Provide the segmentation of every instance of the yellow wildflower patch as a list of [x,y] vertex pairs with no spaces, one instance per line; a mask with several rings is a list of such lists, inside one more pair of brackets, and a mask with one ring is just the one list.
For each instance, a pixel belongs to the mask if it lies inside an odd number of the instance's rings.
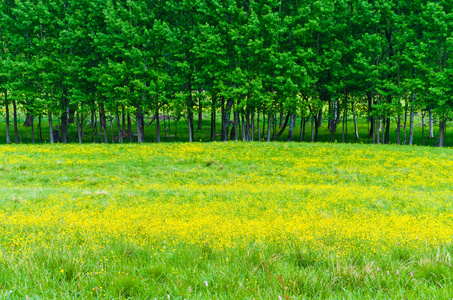
[[403,247],[415,253],[451,243],[453,234],[452,197],[448,191],[453,185],[451,151],[404,149],[363,146],[223,143],[201,144],[163,145],[78,145],[2,146],[0,150],[0,183],[3,193],[0,214],[1,226],[0,239],[2,248],[7,252],[18,248],[39,247],[63,241],[69,246],[80,245],[100,250],[108,239],[126,241],[141,247],[153,247],[156,243],[208,245],[214,249],[244,248],[251,244],[274,245],[284,248],[303,247],[339,256],[347,256],[353,253],[371,254],[388,252],[398,247]]

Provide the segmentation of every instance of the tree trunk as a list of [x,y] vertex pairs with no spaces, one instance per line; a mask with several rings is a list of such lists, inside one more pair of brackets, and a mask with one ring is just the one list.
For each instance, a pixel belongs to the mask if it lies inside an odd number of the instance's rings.
[[301,118],[300,127],[299,142],[303,142],[302,141],[304,137],[303,137],[305,132],[302,131],[306,128],[304,128],[304,121],[305,119],[302,112],[301,113]]
[[96,127],[95,120],[95,114],[94,109],[91,109],[91,127],[92,143],[96,142],[95,141],[95,125]]
[[189,142],[193,142],[194,140],[193,122],[193,113],[189,106],[188,109],[188,120],[189,138]]
[[[231,110],[234,100],[231,98],[227,100],[226,106],[224,109],[222,119],[222,131],[221,135],[222,141],[228,141],[228,136]],[[222,96],[222,108],[223,106],[224,100]]]
[[268,115],[268,119],[267,134],[267,142],[270,142],[271,138],[271,134],[272,118],[272,111],[270,111]]
[[446,120],[442,119],[439,119],[439,147],[444,147],[445,135],[445,126]]
[[331,126],[330,124],[331,138],[331,143],[334,143],[335,142],[335,138],[336,126],[335,121],[336,120],[332,119],[330,121]]
[[161,139],[161,131],[160,127],[159,112],[159,106],[160,105],[156,104],[156,111],[155,115],[156,123],[156,142],[159,143],[160,143]]
[[102,117],[103,121],[102,119],[103,129],[104,139],[105,143],[108,143],[107,130],[107,123],[106,125],[107,120],[105,111],[103,102],[102,105]]
[[[345,143],[349,142],[348,141],[347,134],[348,136],[348,103],[347,98],[346,96],[345,107],[345,117],[344,115],[345,121]],[[353,97],[352,100],[353,102]]]
[[335,141],[336,123],[336,100],[335,100],[332,102],[329,97],[329,114],[328,127],[330,131],[331,135],[331,143],[334,143]]
[[339,101],[338,99],[334,101],[335,105],[335,113],[336,111],[335,118],[335,124],[336,126],[334,127],[338,128],[338,124],[341,122],[340,118],[341,114],[341,110],[339,106]]
[[[385,133],[384,144],[389,144],[390,142],[390,115],[389,115],[387,110],[386,109],[385,122]],[[392,101],[392,99],[390,95],[389,97],[388,95],[387,100],[388,105],[390,105]]]
[[214,108],[212,108],[211,113],[211,141],[216,141],[216,112]]
[[84,138],[85,134],[84,129],[85,131],[84,122],[84,118],[85,118],[82,112],[81,114],[80,112],[81,131],[82,140]]
[[274,114],[276,115],[272,114],[272,140],[275,140],[276,128],[278,124],[277,123],[277,113]]
[[122,109],[122,124],[121,122],[122,128],[122,135],[124,136],[126,133],[126,120],[125,107],[123,104]]
[[68,121],[69,103],[68,99],[66,96],[66,92],[67,91],[63,90],[62,103],[62,113],[60,119],[60,125],[61,139],[62,143],[67,143],[68,139]]
[[[118,134],[118,143],[123,143],[123,135],[122,129],[126,128],[124,126],[124,122],[123,122],[120,126],[120,119],[118,111],[116,114],[116,119]],[[122,128],[121,128],[121,126],[122,124]],[[124,118],[122,119],[124,120]],[[123,115],[124,117],[124,114]]]
[[43,143],[42,129],[41,118],[42,118],[41,114],[39,114],[38,121],[38,125],[40,137],[40,143]]
[[130,113],[127,113],[127,127],[129,142],[132,143],[133,141],[132,133],[132,129],[131,118]]
[[261,137],[260,124],[260,112],[258,108],[257,113],[257,125],[256,125],[257,127],[258,141],[261,141]]
[[348,107],[347,98],[347,94],[346,97],[344,105],[343,125],[343,133],[342,131],[343,137],[343,143],[347,143],[347,118],[348,110],[347,112]]
[[425,146],[425,140],[424,125],[424,121],[425,113],[423,110],[422,115],[422,145]]
[[406,96],[405,103],[405,111],[404,118],[403,135],[403,145],[406,145],[407,137],[406,133],[407,131],[407,119],[408,105],[408,101]]
[[242,140],[247,142],[248,141],[247,136],[247,125],[245,120],[244,113],[241,113],[242,133]]
[[214,96],[212,99],[211,117],[211,141],[216,141],[216,112],[215,107],[217,98]]
[[82,140],[85,136],[85,128],[84,124],[86,116],[85,117],[83,113],[80,113],[80,120],[81,128],[81,132]]
[[280,137],[285,130],[288,124],[289,119],[291,115],[290,114],[289,112],[286,117],[283,125],[281,129],[274,138],[274,141],[280,138]]
[[226,124],[225,125],[226,114],[225,99],[222,95],[220,98],[221,116],[221,136],[220,140],[222,141],[226,141],[227,139],[227,133],[225,136],[225,132],[228,133],[228,128],[225,128],[230,125]]
[[375,139],[376,123],[376,118],[373,116],[371,116],[370,121],[371,126],[370,127],[370,135],[372,135],[373,139],[373,144],[375,144]]
[[302,137],[301,141],[304,142],[305,142],[306,125],[306,124],[309,118],[304,118],[302,130]]
[[373,115],[372,117],[372,110],[373,98],[374,96],[370,93],[366,93],[368,102],[368,123],[369,121],[371,125],[369,129],[370,129],[369,134],[368,132],[368,137],[373,137],[373,144],[375,144],[375,119]]
[[177,123],[178,121],[175,117],[175,142],[177,142]]
[[413,92],[412,99],[410,105],[410,123],[409,140],[409,145],[413,145],[414,126],[414,103],[413,105],[415,98],[415,92]]
[[201,97],[199,94],[198,101],[198,123],[197,130],[201,130],[202,128],[202,106]]
[[141,113],[138,108],[136,112],[136,123],[137,137],[137,141],[138,143],[142,143],[142,137],[141,122]]
[[[322,126],[322,108],[320,109],[319,110],[317,117],[317,122],[315,122],[318,128]],[[315,139],[317,143],[317,129],[316,131],[316,137]]]
[[[103,122],[102,113],[101,104],[99,104],[99,125],[100,141],[102,143],[104,143],[103,134]],[[96,129],[97,131],[97,128]]]
[[282,128],[283,124],[284,113],[283,111],[283,107],[282,105],[279,113],[279,124],[278,122],[279,128]]
[[141,129],[142,143],[146,142],[145,141],[145,113],[143,110],[141,114],[140,113],[141,120],[140,125],[141,123]]
[[288,137],[286,141],[288,142],[292,142],[294,130],[296,118],[295,114],[294,114],[292,115],[291,115],[290,119],[290,123]]
[[100,134],[101,126],[99,123],[99,133],[98,130],[98,125],[97,127],[98,122],[97,118],[97,114],[96,113],[94,117],[95,131],[95,137],[96,143],[97,141],[98,143],[96,135],[97,137],[99,134],[99,142],[103,143],[102,142],[102,134]]
[[32,140],[32,144],[35,144],[35,140],[34,127],[34,116],[32,116],[31,119],[31,130]]
[[397,131],[396,129],[397,136],[397,145],[400,145],[400,132],[401,122],[401,118],[400,113],[398,113],[397,120]]
[[67,143],[68,122],[68,120],[67,109],[64,109],[64,110],[60,117],[60,125],[61,139],[62,143]]
[[328,127],[329,131],[330,129],[331,137],[331,142],[332,144],[335,140],[336,123],[335,120],[335,107],[334,103],[331,102],[329,98],[329,110]]
[[49,132],[50,134],[50,143],[54,143],[53,127],[52,120],[52,115],[50,111],[48,113]]
[[234,132],[232,131],[233,134],[230,137],[231,141],[232,140],[238,141],[238,132],[239,116],[238,111],[237,113],[236,108],[233,113],[234,118],[234,122],[233,127]]
[[9,125],[10,127],[9,110],[9,105],[7,97],[7,93],[6,89],[4,93],[5,97],[5,102],[6,126],[6,143],[9,144],[11,143],[10,136],[10,130]]
[[236,130],[236,128],[234,124],[234,120],[233,123],[233,125],[229,134],[229,140],[235,140]]
[[376,142],[379,146],[380,143],[380,132],[381,128],[380,126],[381,122],[380,118],[377,118],[376,121],[376,137],[377,137]]
[[116,143],[115,142],[113,127],[113,117],[110,113],[110,125],[111,133],[112,143]]
[[236,131],[237,136],[237,140],[240,140],[241,138],[240,133],[242,133],[242,138],[244,138],[244,133],[241,131],[244,129],[243,122],[241,122],[240,114],[241,116],[240,112],[237,112],[237,119],[238,121]]
[[249,136],[249,141],[254,141],[255,137],[254,139],[255,123],[255,112],[256,111],[252,110],[250,118],[251,118],[250,125],[249,123],[249,128],[251,132],[251,136]]
[[[164,119],[163,117],[164,134],[164,141],[169,141],[169,139],[167,137],[167,130],[171,129],[170,128],[170,119],[169,114],[167,109],[167,113],[165,113],[165,109],[163,107]],[[168,119],[167,117],[168,115]],[[168,126],[167,124],[168,122]]]
[[16,102],[17,101],[13,100],[13,117],[14,127],[15,143],[17,144],[19,143],[18,132],[17,112]]
[[433,139],[434,138],[433,127],[434,129],[433,122],[434,124],[433,119],[433,115],[432,110],[433,109],[429,108],[429,139]]
[[354,103],[353,98],[351,104],[351,105],[353,117],[354,127],[355,139],[355,141],[356,143],[358,139],[359,141],[359,136],[358,132],[357,121],[354,105]]
[[[250,112],[247,112],[246,110],[244,117],[242,121],[243,131],[244,137],[247,142],[250,142]],[[244,129],[245,127],[245,131]]]
[[190,78],[187,82],[187,89],[189,93],[187,100],[187,106],[188,122],[189,138],[189,142],[193,142],[194,140],[193,121],[193,105],[192,90],[191,81]]
[[77,132],[79,144],[83,143],[82,142],[81,129],[80,124],[79,111],[77,111],[76,114],[77,131]]
[[385,119],[386,128],[385,129],[385,133],[384,144],[389,144],[390,142],[390,118],[388,115]]
[[76,123],[74,121],[75,110],[71,109],[71,107],[68,107],[68,124],[72,124]]
[[103,129],[104,139],[105,143],[108,143],[107,126],[107,118],[104,107],[104,105],[102,102],[102,119]]
[[319,126],[320,128],[318,121],[319,123],[319,117],[317,120],[315,117],[315,129],[314,142],[316,143],[318,142]]
[[346,139],[345,138],[345,114],[343,115],[342,130],[342,143],[345,143]]
[[245,123],[243,123],[243,125],[245,128],[245,136],[247,141],[250,142],[250,126],[251,128],[250,119],[250,112],[247,111],[245,114]]
[[313,114],[311,117],[311,141],[313,144],[314,140],[314,129],[315,117]]
[[26,113],[26,118],[23,124],[24,127],[30,127],[32,126],[32,122],[33,116],[29,110],[27,108]]

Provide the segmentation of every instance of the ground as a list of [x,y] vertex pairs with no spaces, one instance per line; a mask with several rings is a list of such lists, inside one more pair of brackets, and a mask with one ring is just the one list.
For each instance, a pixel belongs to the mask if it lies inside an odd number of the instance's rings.
[[451,259],[453,227],[452,195],[453,179],[451,173],[453,162],[451,149],[417,147],[296,143],[189,143],[101,145],[18,145],[0,146],[0,295],[5,298],[114,299],[275,299],[354,298],[358,299],[411,298],[451,298],[453,294]]

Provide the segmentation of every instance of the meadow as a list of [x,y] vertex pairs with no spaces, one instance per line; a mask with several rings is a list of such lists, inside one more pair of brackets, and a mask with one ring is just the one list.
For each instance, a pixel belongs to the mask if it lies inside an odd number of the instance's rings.
[[423,147],[310,143],[269,143],[216,142],[204,143],[49,145],[0,145],[0,299],[164,299],[451,299],[453,295],[453,270],[451,264],[453,228],[453,175],[453,150]]

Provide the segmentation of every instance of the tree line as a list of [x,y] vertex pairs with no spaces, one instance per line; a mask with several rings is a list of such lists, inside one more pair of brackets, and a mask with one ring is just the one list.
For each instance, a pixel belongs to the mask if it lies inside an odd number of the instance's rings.
[[[203,114],[211,114],[211,140],[216,140],[218,131],[222,141],[241,139],[245,141],[278,139],[287,131],[287,141],[293,140],[294,127],[300,126],[300,141],[310,130],[312,142],[318,140],[318,129],[322,122],[327,122],[333,143],[337,131],[341,126],[343,142],[347,142],[348,118],[354,120],[354,131],[357,139],[357,117],[366,118],[373,143],[390,143],[390,125],[397,127],[397,144],[413,144],[414,115],[418,113],[429,125],[429,138],[433,138],[434,122],[439,126],[438,146],[444,146],[446,122],[453,116],[453,56],[453,1],[395,0],[170,0],[166,1],[98,0],[3,0],[0,4],[0,109],[6,113],[6,143],[18,142],[17,110],[26,112],[25,126],[31,126],[33,139],[36,119],[42,136],[41,120],[46,117],[51,142],[68,142],[68,126],[71,121],[77,123],[77,140],[82,143],[86,123],[91,127],[91,141],[99,134],[102,142],[144,141],[146,122],[155,122],[157,143],[161,140],[161,122],[164,118],[187,121],[190,141],[194,141],[194,126],[200,127]],[[56,116],[59,120],[58,128],[52,123]],[[216,119],[221,119],[221,127],[216,129]],[[194,114],[198,114],[198,124],[194,124]]]

